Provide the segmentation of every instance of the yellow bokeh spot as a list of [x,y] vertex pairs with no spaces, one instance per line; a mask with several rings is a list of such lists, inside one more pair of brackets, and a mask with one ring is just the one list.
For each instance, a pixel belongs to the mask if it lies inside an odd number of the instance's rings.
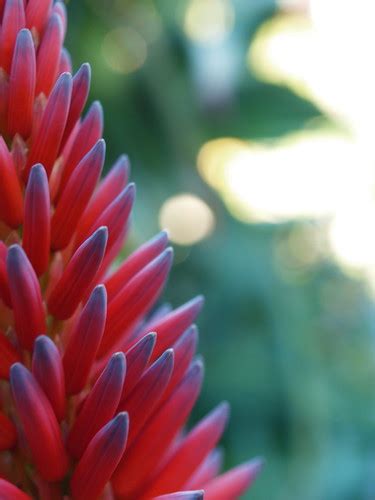
[[110,31],[103,40],[102,49],[103,56],[107,64],[113,71],[124,74],[132,73],[141,67],[144,63],[147,57],[147,45],[145,40],[137,31],[130,27],[121,27]]
[[212,44],[219,43],[225,39],[231,32],[233,28],[235,16],[233,7],[230,0],[190,0],[185,14],[184,23],[184,30],[187,36],[195,42],[207,44]]
[[214,215],[210,207],[200,198],[195,195],[188,193],[182,193],[167,199],[161,208],[159,216],[160,227],[168,231],[170,240],[181,245],[191,245],[196,243],[207,237],[213,230],[215,223]]
[[329,130],[305,131],[292,134],[274,143],[253,143],[231,138],[223,138],[211,141],[202,146],[196,163],[203,179],[220,193],[232,214],[244,221],[282,221],[298,218],[331,216],[351,199],[362,196],[364,190],[368,190],[374,181],[371,166],[368,162],[362,160],[359,148],[346,136]]

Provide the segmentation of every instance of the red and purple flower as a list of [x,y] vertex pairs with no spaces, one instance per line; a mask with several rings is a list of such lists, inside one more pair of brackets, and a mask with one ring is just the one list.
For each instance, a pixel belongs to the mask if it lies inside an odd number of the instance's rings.
[[64,3],[47,0],[1,0],[0,5],[0,308],[0,499],[84,499],[107,498],[143,500],[150,499],[188,499],[229,500],[238,498],[253,481],[261,465],[258,459],[220,475],[220,453],[215,449],[228,419],[228,404],[222,403],[187,433],[183,430],[199,393],[203,376],[203,361],[194,358],[198,335],[194,322],[204,302],[199,297],[174,310],[162,307],[151,313],[164,287],[171,266],[173,254],[164,231],[139,248],[114,271],[110,269],[126,239],[135,192],[134,184],[128,184],[129,169],[127,157],[121,156],[105,178],[100,180],[105,157],[105,144],[102,138],[103,118],[100,103],[93,103],[83,119],[81,114],[86,103],[90,82],[90,67],[85,63],[72,77],[70,56],[63,46],[67,18]]

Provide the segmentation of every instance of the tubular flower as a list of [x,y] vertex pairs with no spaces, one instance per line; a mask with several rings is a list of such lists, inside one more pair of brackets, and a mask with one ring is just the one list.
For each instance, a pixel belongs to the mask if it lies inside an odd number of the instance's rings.
[[90,84],[90,67],[85,63],[72,77],[70,57],[63,44],[67,21],[64,3],[50,0],[1,0],[0,5],[0,371],[1,386],[0,413],[0,499],[93,499],[101,497],[129,500],[164,499],[190,499],[229,500],[239,498],[256,477],[262,461],[255,460],[220,475],[220,453],[215,449],[228,419],[228,405],[224,402],[187,433],[184,429],[189,415],[199,395],[203,374],[203,362],[195,356],[198,332],[193,324],[204,302],[200,296],[173,310],[168,306],[162,306],[151,313],[163,290],[171,267],[173,254],[164,231],[132,253],[115,271],[109,270],[125,242],[135,193],[134,185],[128,183],[129,167],[127,156],[121,156],[104,179],[100,178],[105,159],[105,144],[102,138],[103,118],[101,105],[95,101],[82,119]]

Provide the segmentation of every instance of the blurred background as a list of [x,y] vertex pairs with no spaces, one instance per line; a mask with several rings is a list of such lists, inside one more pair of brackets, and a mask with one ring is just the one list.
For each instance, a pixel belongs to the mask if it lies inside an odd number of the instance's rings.
[[88,59],[93,69],[91,100],[99,99],[104,107],[108,165],[123,151],[131,157],[133,179],[137,184],[137,201],[132,233],[124,255],[165,226],[169,229],[176,256],[165,298],[175,306],[202,292],[207,303],[200,318],[200,349],[206,360],[205,386],[192,419],[197,419],[225,398],[232,406],[231,423],[224,436],[225,468],[259,454],[267,459],[267,467],[246,498],[257,500],[366,500],[375,498],[375,296],[375,148],[374,144],[375,74],[373,61],[375,5],[371,0],[200,0],[77,0],[69,2],[70,26],[67,45],[72,54],[75,68]]

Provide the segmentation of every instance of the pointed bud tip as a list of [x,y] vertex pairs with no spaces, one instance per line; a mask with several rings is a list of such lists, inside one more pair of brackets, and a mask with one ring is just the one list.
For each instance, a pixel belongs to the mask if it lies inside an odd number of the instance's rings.
[[197,378],[201,379],[203,377],[204,371],[204,362],[202,357],[201,356],[197,356],[190,366],[189,370],[187,374],[187,378],[193,379]]
[[113,354],[112,355],[109,361],[107,366],[118,371],[120,373],[125,373],[126,367],[126,358],[124,353],[120,351]]
[[162,363],[169,364],[169,363],[174,361],[174,349],[172,348],[170,348],[163,352],[164,353],[160,356],[159,361]]
[[82,64],[76,74],[81,73],[88,79],[92,78],[91,77],[91,65],[87,62],[86,62]]
[[205,302],[205,298],[203,295],[199,295],[190,300],[190,305],[196,308],[198,312],[203,308]]
[[89,112],[97,113],[102,121],[103,118],[103,108],[100,102],[101,101],[95,100],[92,104],[90,108]]
[[266,460],[262,457],[256,457],[244,463],[243,465],[248,471],[251,476],[254,476],[258,475],[266,464]]
[[171,265],[173,260],[174,255],[174,251],[172,247],[167,247],[160,255],[160,260]]
[[93,145],[92,151],[96,153],[96,154],[101,153],[99,154],[104,154],[106,150],[106,143],[104,139],[102,138],[98,140],[94,146]]
[[134,182],[130,182],[125,188],[122,193],[124,196],[126,195],[134,199],[136,192],[136,186]]
[[219,419],[223,418],[226,422],[229,418],[230,414],[230,406],[229,402],[225,401],[222,401],[213,411],[213,413],[217,415]]
[[28,183],[33,182],[42,182],[47,181],[47,175],[45,170],[42,164],[38,163],[33,165],[30,171],[29,179]]
[[8,248],[7,257],[7,264],[12,266],[18,263],[22,260],[27,259],[25,252],[19,244],[13,244]]
[[106,244],[108,237],[108,230],[107,226],[100,226],[91,236],[90,238],[95,239],[99,241],[105,241]]
[[35,339],[34,344],[34,349],[38,351],[44,352],[47,349],[51,347],[55,348],[56,346],[53,340],[47,335],[40,335]]
[[128,156],[124,154],[123,154],[118,157],[118,158],[110,171],[112,173],[116,173],[117,175],[121,175],[125,178],[128,178],[130,174],[130,162]]
[[99,284],[93,289],[92,294],[93,296],[98,297],[107,297],[107,292],[106,288],[104,284]]
[[12,388],[15,388],[16,384],[18,387],[16,388],[20,391],[23,386],[23,377],[27,371],[26,367],[20,362],[16,362],[10,367],[9,376],[10,384]]
[[18,32],[17,39],[17,44],[23,44],[21,45],[31,44],[29,43],[33,44],[33,40],[32,35],[29,29],[25,28],[23,28]]

